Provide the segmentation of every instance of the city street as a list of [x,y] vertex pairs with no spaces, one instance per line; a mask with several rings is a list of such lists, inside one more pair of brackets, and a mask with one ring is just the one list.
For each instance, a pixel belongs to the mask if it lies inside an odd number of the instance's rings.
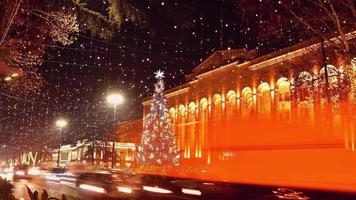
[[[354,200],[355,198],[353,194],[319,191],[297,189],[293,189],[274,187],[220,183],[214,182],[202,182],[190,180],[165,179],[165,181],[160,180],[150,177],[151,186],[155,185],[156,191],[142,190],[137,190],[129,194],[125,193],[103,194],[97,192],[89,191],[78,188],[74,184],[59,182],[44,181],[39,177],[33,177],[33,179],[12,181],[14,185],[14,193],[17,198],[21,200],[26,200],[30,199],[27,192],[26,185],[33,191],[37,190],[41,194],[43,188],[48,192],[49,196],[61,199],[62,194],[66,195],[67,199],[79,200],[92,199],[184,199],[188,200],[201,199],[241,199],[264,200],[292,199],[299,200],[306,200],[310,199],[319,200]],[[176,189],[180,187],[185,187],[196,188],[192,190],[186,189],[190,194],[183,194]],[[11,174],[6,175],[2,173],[1,178],[12,179]],[[169,189],[172,193],[165,192],[163,188]],[[154,182],[157,184],[152,184]]]
[[115,199],[156,200],[166,199],[193,200],[356,200],[356,9],[354,0],[98,0],[0,0],[0,200],[111,200]]

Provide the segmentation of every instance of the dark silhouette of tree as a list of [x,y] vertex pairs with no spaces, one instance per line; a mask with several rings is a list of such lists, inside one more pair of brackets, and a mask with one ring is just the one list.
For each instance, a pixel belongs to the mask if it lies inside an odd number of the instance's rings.
[[[237,10],[241,15],[243,24],[243,28],[246,34],[252,34],[258,36],[259,46],[263,49],[267,51],[275,50],[280,47],[289,46],[311,38],[312,37],[317,37],[321,38],[332,46],[338,51],[348,56],[351,49],[349,41],[347,39],[347,33],[356,29],[356,24],[355,20],[356,14],[355,5],[353,0],[291,0],[281,0],[277,1],[273,0],[254,1],[246,0],[233,0]],[[332,41],[328,35],[333,35],[338,36],[337,39]]]

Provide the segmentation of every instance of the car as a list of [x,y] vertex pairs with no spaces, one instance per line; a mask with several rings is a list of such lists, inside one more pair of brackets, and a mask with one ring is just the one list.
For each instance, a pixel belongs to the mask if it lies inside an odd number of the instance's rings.
[[126,196],[135,195],[142,191],[142,186],[143,188],[142,181],[142,177],[138,174],[130,171],[122,170],[112,170],[111,173],[114,179],[117,184],[117,188],[119,192],[123,195],[128,195]]
[[12,173],[13,171],[13,167],[5,166],[1,166],[0,169],[0,173],[3,174]]
[[6,173],[8,173],[6,171],[6,167],[5,166],[1,166],[0,168],[0,172],[1,174]]
[[76,187],[80,188],[81,190],[98,193],[105,194],[112,194],[117,193],[117,185],[114,180],[112,175],[110,173],[104,172],[84,172],[79,175],[76,182]]
[[64,175],[67,170],[65,168],[55,167],[57,168],[53,168],[47,171],[42,173],[42,177],[47,181],[55,182],[59,182],[61,181],[61,177]]
[[27,165],[18,165],[14,167],[13,172],[13,178],[14,180],[19,179],[31,179],[32,177],[29,173],[30,167]]

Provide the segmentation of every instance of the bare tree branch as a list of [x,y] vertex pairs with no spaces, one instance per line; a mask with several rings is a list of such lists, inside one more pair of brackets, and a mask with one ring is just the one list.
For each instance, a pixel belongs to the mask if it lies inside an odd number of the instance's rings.
[[335,18],[338,32],[340,36],[342,43],[345,47],[346,52],[347,52],[351,49],[349,49],[349,45],[342,27],[341,26],[339,18],[337,13],[333,5],[330,1],[331,0],[327,0],[329,4],[332,11],[333,15]]

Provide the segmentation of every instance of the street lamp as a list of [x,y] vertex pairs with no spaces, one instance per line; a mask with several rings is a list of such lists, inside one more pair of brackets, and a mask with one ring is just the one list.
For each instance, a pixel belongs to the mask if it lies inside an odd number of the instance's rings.
[[[67,126],[68,122],[64,119],[58,119],[55,123],[55,124],[59,129],[59,135],[61,136],[62,129]],[[57,167],[59,167],[60,159],[60,154],[61,142],[59,142],[58,154],[57,159]]]
[[[113,120],[114,118],[114,124],[116,121],[116,117],[117,107],[118,105],[123,103],[124,101],[124,97],[120,94],[116,93],[112,93],[114,94],[111,94],[106,97],[106,101],[111,105],[114,107],[114,115]],[[115,164],[116,157],[115,154],[115,141],[113,141],[112,150],[112,168],[114,168]]]
[[18,73],[14,73],[12,74],[10,75],[12,76],[6,76],[4,79],[4,81],[8,82],[12,81],[20,76],[19,75]]
[[116,110],[118,105],[123,103],[124,101],[124,97],[120,94],[118,94],[114,93],[116,94],[111,94],[106,97],[107,102],[114,107],[114,122],[116,119]]
[[4,81],[8,82],[12,80],[13,79],[9,76],[8,76],[4,78]]

